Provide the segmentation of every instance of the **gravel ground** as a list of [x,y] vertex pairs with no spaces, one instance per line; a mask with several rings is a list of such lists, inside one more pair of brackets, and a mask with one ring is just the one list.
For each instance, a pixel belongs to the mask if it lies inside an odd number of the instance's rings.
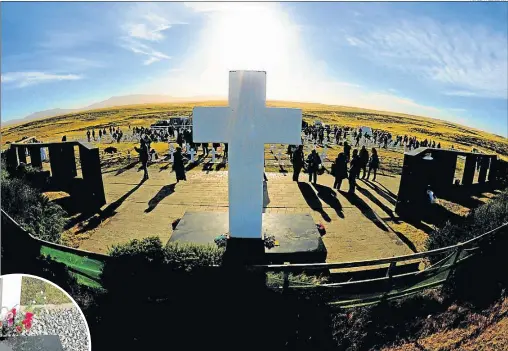
[[[38,310],[33,318],[32,327],[29,332],[24,331],[21,335],[58,335],[65,351],[90,351],[90,342],[87,330],[86,322],[77,308],[71,306],[71,308],[48,310],[49,309]],[[24,319],[24,312],[18,318]]]

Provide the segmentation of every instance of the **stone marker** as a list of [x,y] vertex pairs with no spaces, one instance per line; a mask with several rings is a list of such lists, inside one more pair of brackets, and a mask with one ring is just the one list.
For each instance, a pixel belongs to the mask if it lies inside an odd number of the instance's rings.
[[258,239],[262,238],[263,175],[264,169],[264,144],[271,143],[278,143],[299,145],[302,121],[302,109],[276,108],[266,108],[266,72],[254,71],[230,71],[229,76],[229,107],[193,107],[194,142],[214,142],[229,143],[229,233],[231,237]]
[[195,158],[194,157],[196,153],[196,152],[192,147],[189,152],[190,156],[191,156],[190,161],[191,162],[195,162]]
[[216,161],[215,156],[216,158],[216,152],[215,148],[212,148],[211,155],[212,153],[212,161],[210,162],[215,163]]
[[278,160],[278,164],[281,166],[284,166],[284,163],[282,159],[282,153],[280,149],[277,155]]
[[170,161],[168,162],[173,163],[174,163],[174,154],[175,150],[171,144],[169,149],[170,157]]
[[64,351],[64,350],[59,337],[56,335],[44,335],[40,336],[25,336],[5,337],[7,338],[0,337],[0,351]]

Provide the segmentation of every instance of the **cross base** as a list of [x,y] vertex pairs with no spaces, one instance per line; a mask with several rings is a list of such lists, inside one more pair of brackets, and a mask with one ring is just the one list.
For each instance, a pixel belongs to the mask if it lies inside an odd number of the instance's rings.
[[[238,238],[228,238],[226,253],[224,259],[226,264],[281,264],[285,262],[298,263],[314,263],[325,262],[327,253],[325,246],[313,220],[309,214],[280,214],[264,213],[262,229],[266,236],[274,236],[278,245],[270,248],[266,247],[262,239]],[[217,236],[227,233],[229,228],[227,212],[191,212],[187,211],[181,219],[168,242],[189,243],[204,245],[215,245],[214,240]]]

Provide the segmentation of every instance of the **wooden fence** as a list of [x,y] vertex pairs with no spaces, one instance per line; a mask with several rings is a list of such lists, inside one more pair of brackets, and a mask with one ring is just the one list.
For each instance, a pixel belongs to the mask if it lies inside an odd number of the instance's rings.
[[[305,264],[259,265],[247,267],[248,270],[267,272],[267,286],[288,293],[320,294],[331,306],[348,307],[371,304],[384,300],[400,298],[444,283],[454,269],[483,249],[486,245],[492,247],[495,241],[501,238],[507,239],[508,222],[500,226],[466,242],[430,251],[381,259],[348,262]],[[55,261],[66,265],[71,273],[75,275],[81,284],[96,287],[101,287],[100,275],[105,262],[113,258],[109,256],[75,249],[37,239],[24,230],[18,223],[2,210],[2,245],[4,256],[3,264],[9,262],[9,254],[16,256],[25,252],[45,254]],[[344,278],[344,269],[355,269],[358,273],[373,267],[384,267],[386,273],[382,276],[356,279],[351,277]],[[303,282],[296,275],[302,272],[324,273],[332,277],[337,274],[340,278],[335,281],[323,283],[315,282]],[[426,268],[420,269],[417,263],[427,262]],[[432,264],[428,264],[431,257],[439,258]],[[25,247],[35,248],[35,250],[19,250]],[[17,273],[2,270],[2,274]]]

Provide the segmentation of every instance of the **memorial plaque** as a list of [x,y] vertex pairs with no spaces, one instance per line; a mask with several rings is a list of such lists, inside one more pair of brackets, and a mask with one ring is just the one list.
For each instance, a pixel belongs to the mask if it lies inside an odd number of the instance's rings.
[[41,336],[30,336],[0,337],[0,351],[64,351],[63,347],[59,338],[57,335],[45,335]]

